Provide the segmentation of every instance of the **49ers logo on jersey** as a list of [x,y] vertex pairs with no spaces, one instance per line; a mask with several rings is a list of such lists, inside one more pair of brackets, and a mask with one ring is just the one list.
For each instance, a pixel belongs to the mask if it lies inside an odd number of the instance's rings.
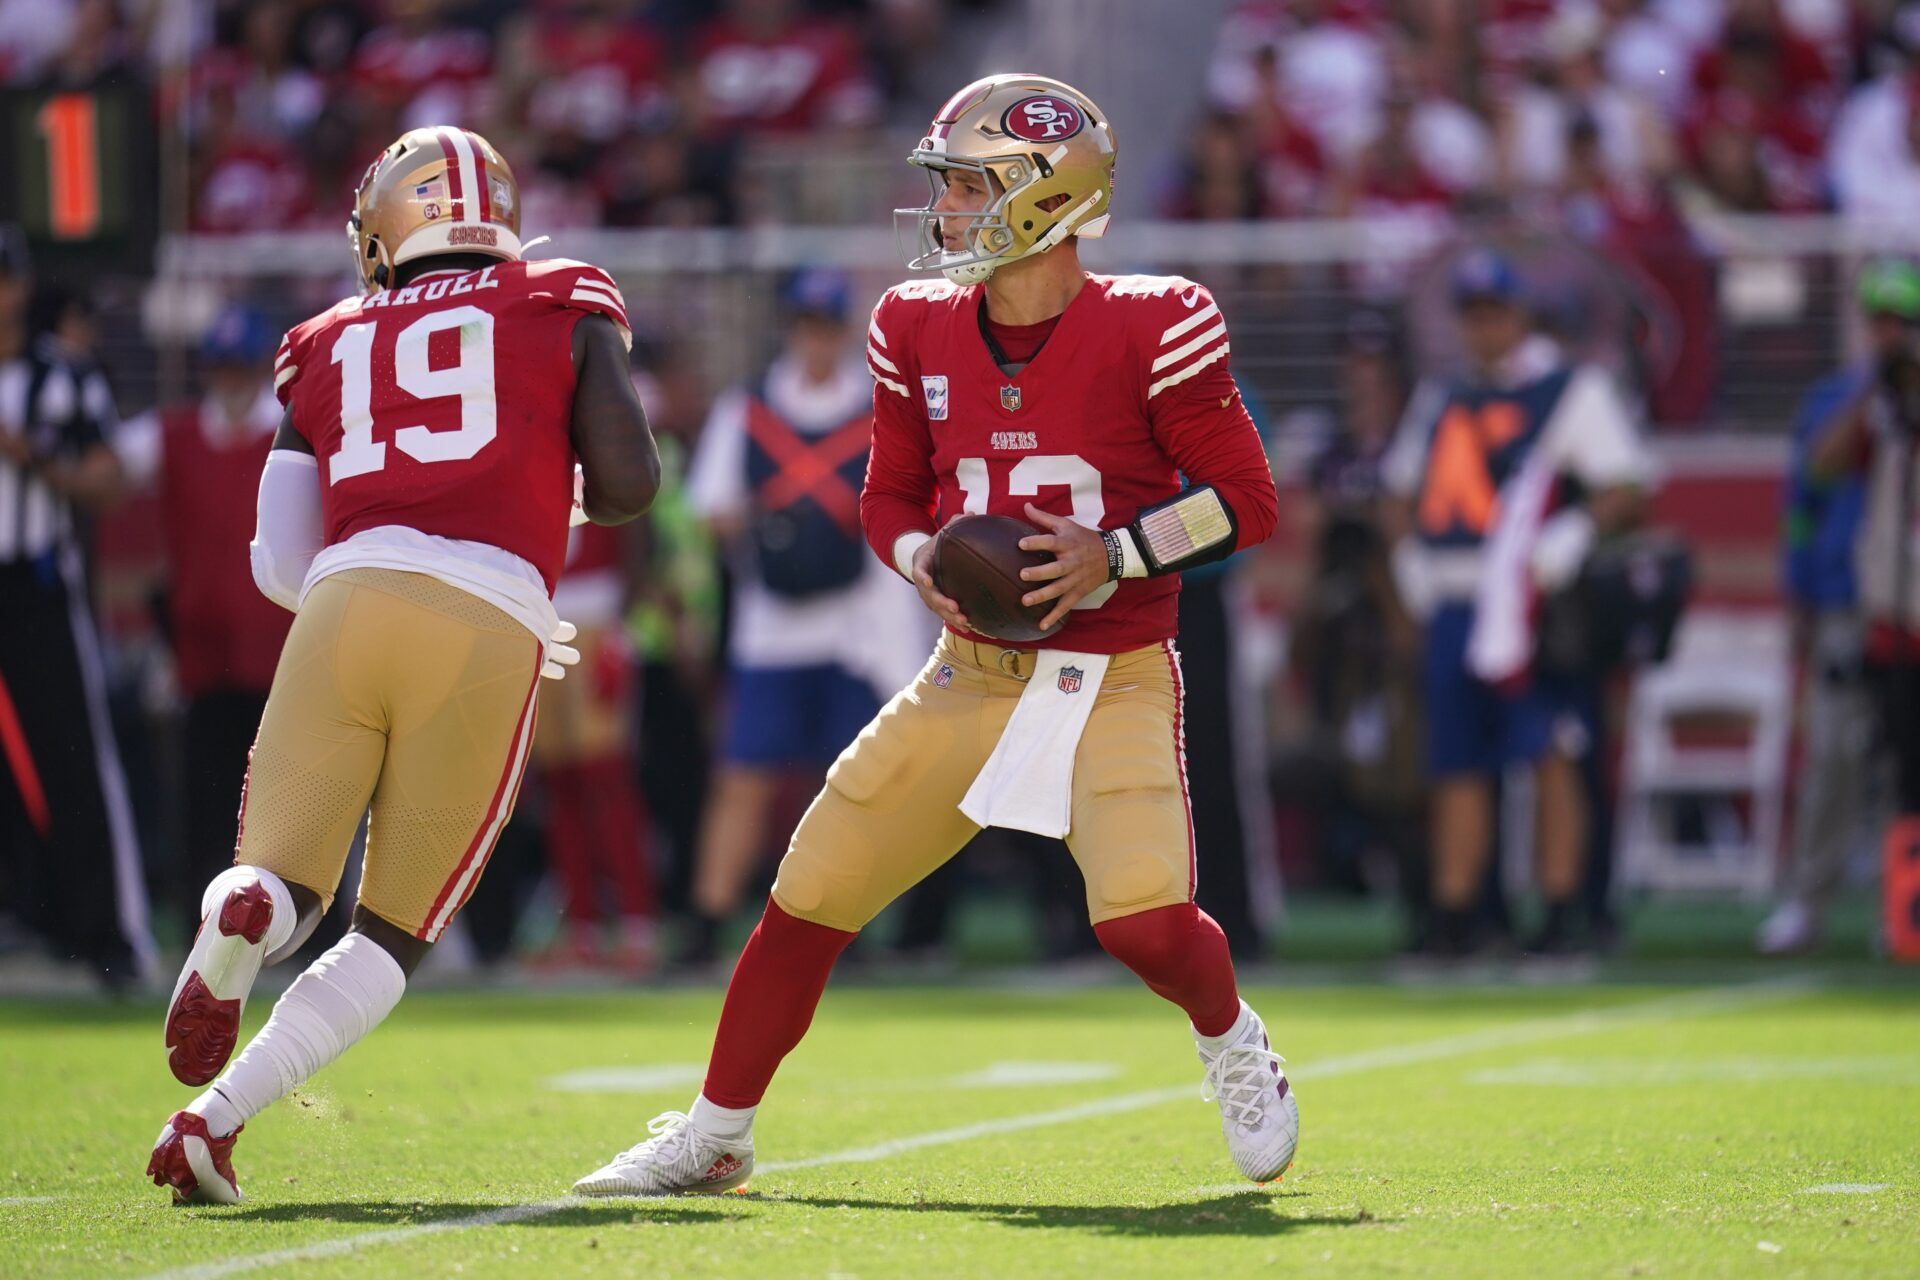
[[1002,120],[1002,130],[1016,138],[1038,143],[1063,141],[1076,135],[1084,127],[1085,121],[1081,110],[1070,101],[1052,95],[1039,95],[1020,100],[1009,107]]

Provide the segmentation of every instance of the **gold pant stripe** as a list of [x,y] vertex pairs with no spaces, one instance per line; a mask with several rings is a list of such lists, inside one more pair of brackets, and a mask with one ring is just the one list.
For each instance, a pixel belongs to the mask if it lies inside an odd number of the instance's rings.
[[[897,694],[840,757],[794,834],[775,883],[774,898],[788,913],[837,929],[856,931],[901,893],[946,862],[978,831],[957,806],[1001,736],[1034,666],[1032,652],[976,644],[947,634],[915,682]],[[1193,899],[1193,836],[1185,778],[1177,655],[1167,643],[1114,655],[1077,748],[1067,845],[1085,879],[1089,914],[1095,923]]]
[[332,901],[354,833],[364,814],[370,822],[358,902],[376,915],[422,938],[436,937],[468,897],[513,806],[532,735],[541,646],[523,626],[494,606],[427,575],[359,568],[327,577],[309,591],[282,652],[249,766],[236,861],[268,869]]

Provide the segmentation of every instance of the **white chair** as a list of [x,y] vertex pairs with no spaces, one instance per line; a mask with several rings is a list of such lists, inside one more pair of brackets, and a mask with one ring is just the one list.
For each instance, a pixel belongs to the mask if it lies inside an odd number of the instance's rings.
[[[1780,845],[1792,714],[1792,673],[1786,621],[1780,615],[1701,610],[1685,617],[1669,662],[1641,673],[1634,686],[1628,717],[1617,850],[1621,884],[1661,892],[1736,892],[1759,898],[1772,888]],[[1678,732],[1689,722],[1741,727],[1741,741],[1727,745],[1689,745]],[[1684,805],[1698,806],[1706,839],[1681,841],[1677,818]]]

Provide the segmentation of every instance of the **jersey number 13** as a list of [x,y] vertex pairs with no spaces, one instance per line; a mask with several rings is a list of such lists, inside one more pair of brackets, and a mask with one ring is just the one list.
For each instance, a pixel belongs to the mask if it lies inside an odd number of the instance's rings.
[[[1069,488],[1074,522],[1098,531],[1106,514],[1100,471],[1077,454],[1071,455],[1032,455],[1019,460],[1007,473],[1007,491],[1010,497],[1037,497],[1042,487],[1063,486]],[[987,460],[983,456],[958,459],[954,474],[963,494],[963,514],[987,514],[993,490]],[[1111,598],[1118,584],[1110,581],[1092,591],[1073,606],[1077,610],[1098,608]]]

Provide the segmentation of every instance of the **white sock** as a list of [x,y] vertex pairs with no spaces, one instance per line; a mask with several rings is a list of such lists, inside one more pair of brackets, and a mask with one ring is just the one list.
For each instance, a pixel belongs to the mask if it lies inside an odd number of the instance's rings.
[[725,1141],[735,1141],[746,1138],[750,1132],[757,1106],[736,1109],[721,1107],[709,1101],[702,1093],[696,1099],[689,1111],[689,1117],[694,1126],[710,1136]]
[[1252,1018],[1252,1010],[1246,1002],[1242,999],[1236,1020],[1227,1031],[1218,1036],[1205,1036],[1194,1030],[1194,1037],[1200,1049],[1211,1057],[1218,1054],[1228,1046],[1245,1037]]
[[206,1121],[210,1136],[217,1138],[229,1135],[241,1126],[246,1118],[231,1101],[219,1092],[217,1083],[188,1104],[185,1111],[200,1116]]
[[397,961],[367,935],[351,932],[296,979],[275,1006],[268,1021],[205,1093],[186,1109],[207,1118],[210,1134],[222,1137],[317,1073],[381,1022],[404,993],[406,978]]
[[282,879],[270,871],[250,865],[235,865],[224,870],[211,881],[203,894],[201,914],[203,919],[220,908],[233,890],[250,886],[257,883],[266,889],[272,905],[272,912],[265,939],[267,953],[271,954],[290,940],[297,922],[297,913],[288,887]]

